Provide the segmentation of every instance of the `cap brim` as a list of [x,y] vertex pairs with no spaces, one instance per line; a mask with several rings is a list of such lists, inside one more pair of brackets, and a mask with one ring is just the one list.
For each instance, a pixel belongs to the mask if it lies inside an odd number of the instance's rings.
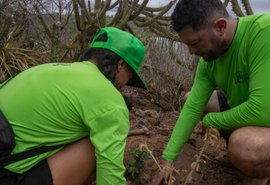
[[147,85],[145,83],[136,72],[133,77],[134,78],[132,78],[128,81],[126,85],[129,86],[140,88],[145,89],[147,89]]

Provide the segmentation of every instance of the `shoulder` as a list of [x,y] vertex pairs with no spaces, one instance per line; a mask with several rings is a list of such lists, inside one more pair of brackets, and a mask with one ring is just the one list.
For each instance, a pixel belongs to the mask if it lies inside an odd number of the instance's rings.
[[[241,23],[245,25],[250,27],[251,29],[259,29],[257,30],[263,29],[269,27],[270,27],[270,14],[255,14],[253,15],[252,15],[244,17],[240,17],[239,20]],[[251,30],[253,31],[255,30]]]

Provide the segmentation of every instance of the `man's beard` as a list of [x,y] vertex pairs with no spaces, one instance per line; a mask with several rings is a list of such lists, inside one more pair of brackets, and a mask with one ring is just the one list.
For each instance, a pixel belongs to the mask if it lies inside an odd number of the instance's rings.
[[215,42],[214,47],[215,45],[215,50],[211,50],[206,53],[201,55],[202,57],[205,61],[209,61],[209,62],[214,60],[218,58],[226,52],[229,47],[229,46],[225,40],[223,40],[219,42],[213,41]]

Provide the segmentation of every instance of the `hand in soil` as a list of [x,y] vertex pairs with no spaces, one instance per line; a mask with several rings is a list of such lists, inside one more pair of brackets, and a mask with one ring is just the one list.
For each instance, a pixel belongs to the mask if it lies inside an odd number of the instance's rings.
[[155,174],[152,181],[151,181],[150,185],[159,185],[163,182],[166,181],[169,176],[173,171],[174,167],[173,167],[172,163],[171,163],[167,161],[163,160],[161,163],[162,171],[159,169]]
[[127,180],[126,185],[132,185],[134,184],[130,181],[128,181]]
[[160,171],[157,171],[154,176],[152,182],[151,180],[150,185],[159,185],[163,182],[164,178],[164,174]]

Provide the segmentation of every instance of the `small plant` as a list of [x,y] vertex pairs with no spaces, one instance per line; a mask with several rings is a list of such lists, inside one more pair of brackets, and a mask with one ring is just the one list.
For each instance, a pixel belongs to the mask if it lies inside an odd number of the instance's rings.
[[125,177],[129,177],[133,180],[137,179],[141,171],[144,169],[145,165],[145,161],[149,159],[149,153],[146,151],[139,148],[133,148],[131,152],[132,158],[128,163],[127,165]]

